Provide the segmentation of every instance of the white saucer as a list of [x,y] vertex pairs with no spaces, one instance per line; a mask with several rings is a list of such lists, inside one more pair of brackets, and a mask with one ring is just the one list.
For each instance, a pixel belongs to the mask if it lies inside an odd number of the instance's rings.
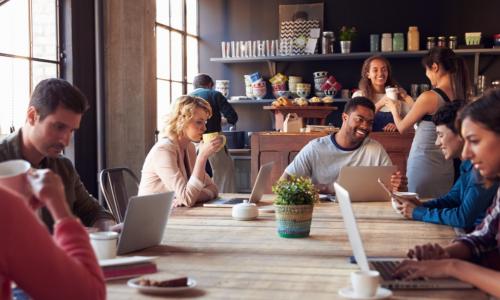
[[127,282],[127,286],[137,289],[139,292],[147,294],[161,294],[176,293],[186,291],[195,287],[197,283],[194,279],[188,277],[188,281],[187,286],[177,287],[165,287],[145,286],[139,285],[138,282],[141,278],[141,277],[137,278],[131,279]]
[[392,296],[392,291],[388,289],[381,287],[378,288],[376,295],[375,295],[371,297],[364,297],[356,296],[351,286],[347,287],[345,287],[339,290],[338,293],[341,296],[349,299],[366,300],[384,299]]

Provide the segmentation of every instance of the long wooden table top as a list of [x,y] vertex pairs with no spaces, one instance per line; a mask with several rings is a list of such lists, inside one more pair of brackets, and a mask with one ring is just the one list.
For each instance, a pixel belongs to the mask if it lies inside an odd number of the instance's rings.
[[[197,282],[197,287],[185,293],[168,295],[169,298],[238,299],[342,299],[338,294],[338,289],[350,285],[350,273],[358,267],[349,263],[348,258],[352,254],[338,204],[329,202],[323,202],[315,206],[310,238],[288,239],[278,237],[273,213],[260,213],[259,218],[253,221],[238,221],[231,219],[231,208],[176,208],[169,219],[162,245],[132,254],[158,256],[157,262],[159,274],[174,274],[193,277]],[[374,202],[370,203],[352,203],[367,255],[401,257],[414,245],[432,242],[447,244],[455,235],[451,227],[406,220],[392,210],[389,202]],[[477,290],[393,290],[394,296],[390,299],[488,299],[487,295]],[[109,281],[107,287],[108,299],[152,299],[157,297],[141,294],[125,285],[127,280]],[[270,202],[271,196],[266,194],[264,202]]]

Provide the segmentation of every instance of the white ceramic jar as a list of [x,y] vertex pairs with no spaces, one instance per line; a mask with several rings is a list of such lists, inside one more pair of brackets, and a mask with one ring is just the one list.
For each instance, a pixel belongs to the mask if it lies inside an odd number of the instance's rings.
[[249,203],[248,200],[244,200],[244,202],[233,206],[232,211],[232,217],[237,220],[244,221],[256,219],[258,216],[258,210],[257,206],[253,203]]

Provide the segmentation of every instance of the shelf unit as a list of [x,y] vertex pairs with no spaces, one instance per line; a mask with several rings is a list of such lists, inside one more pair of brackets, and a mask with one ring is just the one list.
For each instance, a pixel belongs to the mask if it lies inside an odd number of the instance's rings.
[[[262,62],[267,63],[271,75],[276,74],[276,63],[281,62],[293,62],[316,61],[341,60],[355,60],[364,59],[374,55],[380,55],[389,58],[416,58],[421,57],[428,52],[427,51],[420,51],[407,51],[385,52],[355,52],[344,54],[339,53],[329,54],[298,55],[294,56],[266,56],[260,57],[216,58],[210,58],[210,62],[217,62],[227,64],[254,63]],[[481,55],[490,56],[496,56],[500,55],[500,48],[482,48],[480,49],[455,49],[454,52],[460,55],[467,56],[474,56],[474,68],[473,72],[474,78],[474,83],[477,83],[477,79],[479,71],[479,60]]]

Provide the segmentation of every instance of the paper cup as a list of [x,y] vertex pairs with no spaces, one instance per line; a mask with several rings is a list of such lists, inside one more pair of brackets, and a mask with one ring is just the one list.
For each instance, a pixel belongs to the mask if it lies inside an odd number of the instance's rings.
[[117,253],[118,232],[107,231],[103,232],[89,233],[91,244],[96,255],[99,260],[106,259],[111,259],[116,257]]
[[21,194],[27,198],[30,198],[32,195],[32,191],[31,186],[28,181],[28,173],[31,167],[30,163],[24,160],[11,160],[0,163],[0,184],[8,188]]
[[202,138],[204,143],[208,143],[212,141],[214,139],[218,137],[221,137],[223,140],[221,147],[217,150],[217,152],[224,148],[224,147],[226,143],[226,136],[217,132],[213,132],[211,133],[207,133],[203,134]]

